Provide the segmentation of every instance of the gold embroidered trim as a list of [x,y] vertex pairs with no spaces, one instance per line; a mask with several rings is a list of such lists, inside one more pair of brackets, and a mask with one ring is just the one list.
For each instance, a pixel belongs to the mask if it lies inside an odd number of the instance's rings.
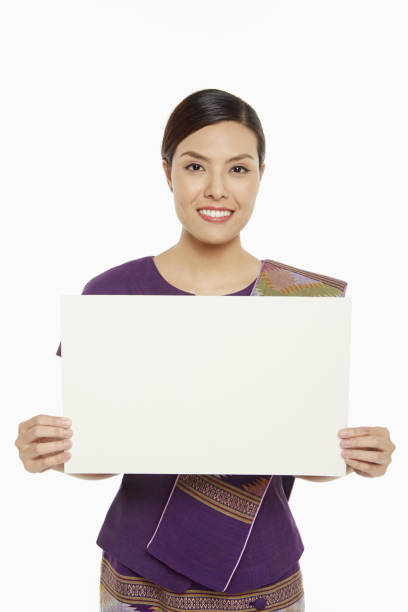
[[[261,496],[240,489],[240,488],[225,482],[210,475],[181,474],[177,486],[186,493],[209,507],[226,515],[246,523],[251,524],[256,514],[261,498]],[[257,491],[262,495],[269,481],[267,478],[259,477],[256,479]]]
[[118,573],[104,556],[101,565],[101,585],[119,601],[133,605],[141,604],[155,606],[167,612],[182,612],[186,610],[210,610],[214,612],[221,612],[227,610],[234,610],[245,611],[254,610],[253,602],[261,596],[267,601],[263,612],[267,612],[291,605],[303,596],[303,584],[301,570],[271,586],[265,587],[236,594],[226,594],[221,592],[189,589],[184,593],[176,593],[159,586],[144,578],[123,575]]

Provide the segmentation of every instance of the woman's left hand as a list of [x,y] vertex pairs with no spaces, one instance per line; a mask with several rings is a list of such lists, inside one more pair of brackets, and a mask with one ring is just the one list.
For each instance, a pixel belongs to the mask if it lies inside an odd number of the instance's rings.
[[383,427],[351,427],[339,431],[338,434],[341,439],[340,445],[343,449],[341,454],[344,458],[347,465],[347,474],[353,471],[362,476],[369,477],[376,477],[384,475],[391,461],[391,456],[397,446],[391,441],[389,430]]

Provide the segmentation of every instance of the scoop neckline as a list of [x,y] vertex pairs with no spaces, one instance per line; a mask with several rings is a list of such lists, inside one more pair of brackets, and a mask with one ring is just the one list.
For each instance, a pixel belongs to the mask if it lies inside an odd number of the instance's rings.
[[[193,296],[197,297],[197,294],[192,293],[182,290],[168,282],[162,275],[158,269],[154,261],[154,255],[150,255],[150,260],[153,268],[156,274],[160,279],[163,283],[182,294],[187,295]],[[241,293],[247,290],[251,287],[255,285],[259,278],[265,264],[265,260],[261,259],[262,264],[258,273],[257,277],[248,285],[244,288],[236,292],[228,294],[221,294],[222,297],[235,295]]]

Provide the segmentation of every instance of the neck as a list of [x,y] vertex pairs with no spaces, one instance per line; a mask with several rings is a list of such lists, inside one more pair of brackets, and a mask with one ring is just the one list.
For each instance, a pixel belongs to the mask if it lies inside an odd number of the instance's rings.
[[220,245],[204,243],[197,241],[189,235],[182,235],[180,240],[177,244],[165,251],[155,256],[155,263],[163,277],[171,284],[184,290],[192,293],[204,295],[220,295],[235,292],[249,285],[258,275],[262,262],[243,249],[238,236],[228,243]]
[[163,261],[176,273],[177,269],[186,284],[197,288],[222,284],[226,278],[239,280],[243,277],[255,278],[262,262],[242,248],[239,235],[227,243],[219,244],[212,244],[200,242],[186,232],[182,232],[179,242],[158,256]]

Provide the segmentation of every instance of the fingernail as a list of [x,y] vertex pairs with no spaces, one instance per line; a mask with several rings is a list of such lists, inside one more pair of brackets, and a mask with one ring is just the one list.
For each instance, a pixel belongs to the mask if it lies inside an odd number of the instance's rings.
[[63,425],[70,425],[71,423],[71,419],[69,418],[64,418],[60,420]]
[[350,434],[350,430],[344,429],[339,431],[340,435],[340,436],[344,437]]

